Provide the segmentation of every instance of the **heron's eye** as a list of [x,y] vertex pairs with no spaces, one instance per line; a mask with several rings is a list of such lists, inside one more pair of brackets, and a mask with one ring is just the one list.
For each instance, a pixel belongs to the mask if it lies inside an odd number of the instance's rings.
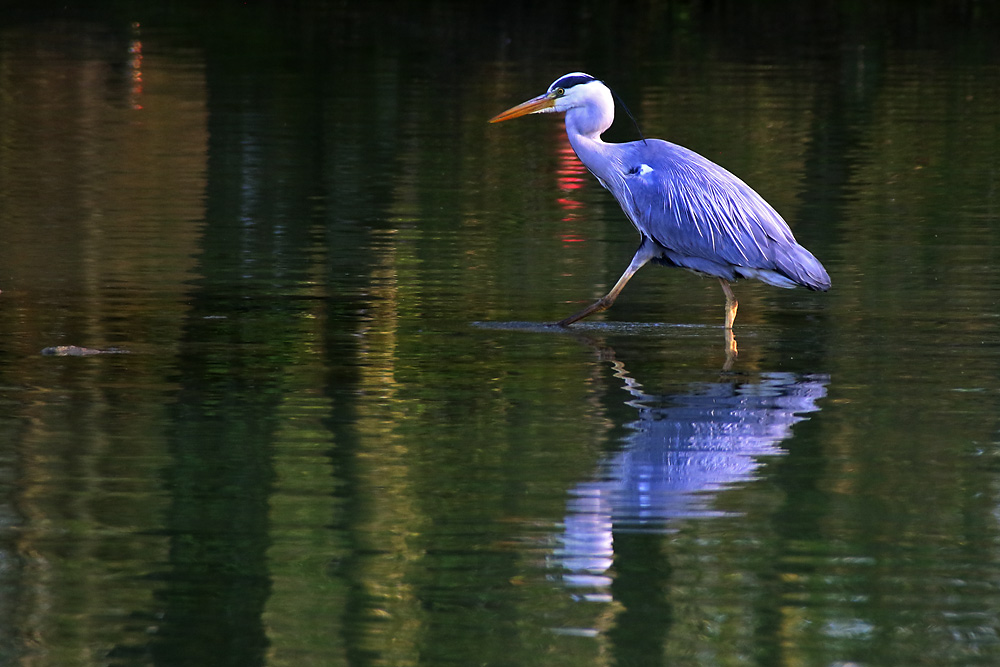
[[555,91],[554,91],[557,97],[561,97],[565,95],[565,91],[564,89],[560,87],[561,88],[556,88]]

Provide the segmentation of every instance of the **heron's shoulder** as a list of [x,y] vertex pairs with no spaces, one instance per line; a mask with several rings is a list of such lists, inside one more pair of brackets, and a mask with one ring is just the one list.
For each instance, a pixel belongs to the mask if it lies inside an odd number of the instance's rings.
[[640,165],[648,166],[647,173],[651,170],[665,172],[672,172],[678,170],[709,170],[721,168],[699,154],[682,146],[661,139],[649,139],[642,141],[631,142],[623,145],[622,158],[627,168],[634,172],[640,171]]

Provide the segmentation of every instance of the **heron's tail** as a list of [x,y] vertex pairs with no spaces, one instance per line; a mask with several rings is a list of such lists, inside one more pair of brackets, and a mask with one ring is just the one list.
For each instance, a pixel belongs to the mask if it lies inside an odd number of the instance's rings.
[[801,245],[796,243],[781,246],[777,248],[773,259],[778,270],[799,285],[815,291],[828,291],[831,286],[831,280],[825,268],[814,255]]

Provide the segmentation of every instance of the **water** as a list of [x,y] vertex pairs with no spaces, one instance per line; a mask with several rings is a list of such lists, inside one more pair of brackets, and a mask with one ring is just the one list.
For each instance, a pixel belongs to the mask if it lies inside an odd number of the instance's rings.
[[[292,14],[264,7],[113,4],[96,10],[9,11],[0,28],[0,649],[4,664],[215,665],[792,665],[995,664],[1000,657],[999,261],[998,222],[1000,79],[991,10],[968,16],[930,4],[906,16],[847,7],[837,18],[779,7],[703,12],[695,5],[583,11],[574,5],[481,10],[435,2],[411,11],[391,3],[366,9],[305,3]],[[738,358],[727,362],[719,285],[676,270],[643,268],[611,311],[566,331],[545,326],[604,293],[628,263],[637,239],[616,205],[571,156],[557,117],[533,117],[491,127],[485,120],[577,68],[605,77],[629,104],[646,133],[690,146],[739,174],[774,204],[829,270],[835,287],[826,295],[739,283]],[[58,345],[126,353],[67,357],[40,353]],[[632,139],[628,123],[618,122],[610,138]]]

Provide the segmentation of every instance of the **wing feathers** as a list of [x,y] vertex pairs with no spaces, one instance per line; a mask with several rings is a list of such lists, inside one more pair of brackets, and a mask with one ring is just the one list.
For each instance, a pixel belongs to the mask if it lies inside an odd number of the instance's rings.
[[695,153],[674,144],[658,140],[623,145],[625,163],[619,187],[609,187],[637,228],[665,249],[664,261],[723,278],[752,277],[783,287],[792,287],[797,284],[816,290],[828,290],[830,281],[826,271],[810,252],[797,243],[787,225],[777,212],[746,184],[726,170]]

